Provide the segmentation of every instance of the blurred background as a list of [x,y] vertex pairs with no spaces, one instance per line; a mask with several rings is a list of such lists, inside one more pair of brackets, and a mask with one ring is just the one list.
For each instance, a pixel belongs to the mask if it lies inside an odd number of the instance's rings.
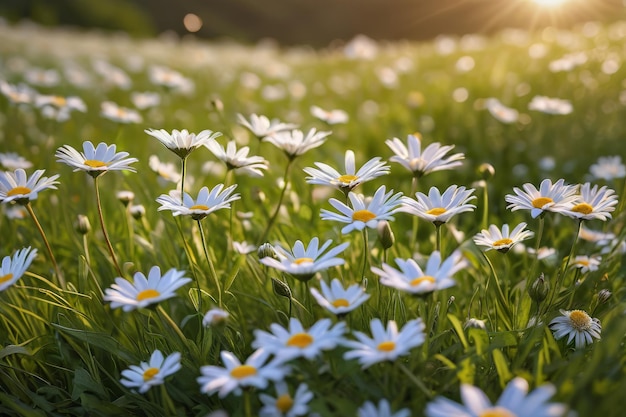
[[380,40],[426,40],[441,34],[492,33],[504,28],[539,29],[547,25],[566,28],[586,20],[611,21],[625,18],[625,0],[105,0],[0,0],[0,15],[11,22],[27,19],[45,25],[65,25],[127,32],[138,37],[153,36],[168,32],[211,39],[230,39],[250,44],[269,37],[284,45],[305,44],[315,46],[325,46],[335,41],[349,40],[359,33]]

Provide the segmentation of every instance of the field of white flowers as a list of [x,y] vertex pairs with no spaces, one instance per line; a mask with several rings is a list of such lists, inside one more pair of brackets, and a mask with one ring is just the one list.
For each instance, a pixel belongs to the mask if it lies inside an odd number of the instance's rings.
[[510,30],[493,36],[440,37],[428,43],[377,43],[363,36],[327,49],[280,48],[268,41],[252,46],[185,39],[133,40],[123,35],[46,29],[30,24],[0,26],[0,414],[10,416],[356,416],[499,417],[620,416],[626,387],[624,339],[626,332],[624,283],[626,148],[626,21],[609,25],[589,23],[570,31],[548,29],[535,33]]

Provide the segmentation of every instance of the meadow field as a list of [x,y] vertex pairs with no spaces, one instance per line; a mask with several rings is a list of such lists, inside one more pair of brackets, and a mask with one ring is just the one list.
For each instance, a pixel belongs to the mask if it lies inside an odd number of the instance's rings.
[[363,36],[324,48],[282,48],[268,40],[252,46],[187,38],[132,39],[124,35],[0,23],[0,376],[0,414],[8,416],[460,416],[467,417],[620,416],[626,384],[624,338],[626,334],[624,194],[626,186],[626,21],[609,24],[587,23],[572,30],[504,31],[494,36],[442,36],[430,42],[375,42]]

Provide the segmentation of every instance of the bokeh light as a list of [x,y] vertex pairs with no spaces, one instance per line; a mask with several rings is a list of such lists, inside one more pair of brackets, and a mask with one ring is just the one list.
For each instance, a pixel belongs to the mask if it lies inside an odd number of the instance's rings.
[[192,13],[189,13],[184,16],[183,21],[184,26],[186,30],[193,33],[197,32],[202,28],[203,24],[203,22],[201,18],[197,15]]

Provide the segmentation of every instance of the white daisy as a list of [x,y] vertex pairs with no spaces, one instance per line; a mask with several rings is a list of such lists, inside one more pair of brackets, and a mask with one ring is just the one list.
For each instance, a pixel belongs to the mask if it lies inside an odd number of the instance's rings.
[[462,186],[451,185],[441,194],[439,190],[435,187],[430,188],[428,196],[418,191],[415,195],[416,199],[406,196],[401,199],[402,205],[398,211],[405,212],[419,217],[438,225],[448,222],[453,216],[457,214],[474,210],[476,206],[468,203],[477,197],[472,195],[475,189],[467,189]]
[[567,344],[570,344],[574,340],[576,349],[584,348],[587,345],[593,343],[593,339],[600,339],[602,327],[599,319],[590,317],[584,310],[572,310],[570,311],[560,310],[561,315],[553,319],[549,325],[553,332],[556,340],[560,339],[566,336],[568,337]]
[[35,258],[37,254],[37,249],[31,249],[31,247],[27,247],[19,250],[12,256],[5,256],[2,260],[0,267],[0,292],[5,290],[19,280]]
[[228,170],[233,170],[236,172],[245,174],[252,177],[262,177],[264,174],[262,170],[267,170],[269,163],[262,156],[248,156],[250,148],[245,146],[237,150],[236,141],[229,141],[225,150],[217,141],[208,141],[205,145],[217,158],[226,164]]
[[0,80],[0,91],[12,104],[21,105],[26,105],[32,103],[37,92],[29,86],[25,84],[13,85],[8,83],[3,80]]
[[170,191],[169,195],[163,194],[155,200],[161,204],[157,211],[167,210],[171,210],[174,216],[190,216],[195,220],[201,220],[209,214],[221,209],[228,209],[231,207],[230,203],[240,198],[240,194],[232,194],[237,186],[236,184],[224,189],[224,184],[219,184],[210,190],[206,186],[201,188],[195,201],[188,193],[184,192],[182,205],[180,198],[180,191],[176,190]]
[[626,166],[622,162],[621,156],[610,156],[606,157],[600,157],[596,163],[590,166],[590,174],[596,179],[603,179],[608,181],[626,177]]
[[181,369],[181,355],[178,351],[164,357],[160,350],[155,350],[152,354],[149,362],[141,362],[140,365],[132,365],[127,369],[120,372],[123,378],[119,381],[128,388],[138,388],[138,392],[142,394],[148,391],[151,387],[163,384],[165,378]]
[[332,244],[332,240],[328,240],[319,248],[319,238],[313,237],[306,248],[301,240],[296,240],[292,250],[285,249],[278,244],[274,247],[277,258],[267,257],[260,259],[260,262],[268,266],[290,274],[300,280],[307,280],[313,277],[315,273],[332,267],[345,264],[345,259],[335,257],[349,246],[349,242],[345,242],[335,247],[324,253]]
[[262,139],[267,136],[271,136],[278,132],[294,129],[298,127],[298,125],[289,123],[283,123],[275,119],[271,120],[266,116],[253,114],[250,117],[249,122],[242,114],[237,114],[238,123],[252,132],[257,138]]
[[580,189],[580,194],[576,196],[576,199],[567,204],[563,211],[563,213],[571,217],[582,220],[587,220],[598,219],[604,221],[612,217],[610,213],[614,211],[618,201],[614,190],[608,189],[605,185],[599,188],[595,184],[592,188],[590,183],[584,183]]
[[193,81],[186,77],[176,70],[162,66],[154,65],[149,68],[148,73],[149,79],[153,84],[162,86],[184,93],[189,93],[193,91],[194,87]]
[[501,103],[498,99],[494,98],[489,98],[485,100],[485,107],[494,118],[503,123],[516,123],[519,117],[519,112],[515,109],[508,107]]
[[308,388],[307,384],[300,384],[296,390],[293,396],[290,394],[288,386],[282,381],[277,381],[275,385],[276,391],[276,397],[261,393],[259,398],[263,404],[259,412],[259,417],[293,417],[307,415],[309,411],[308,403],[313,399],[313,394]]
[[69,145],[65,145],[59,148],[56,152],[57,162],[62,162],[74,168],[74,172],[83,170],[94,178],[109,171],[118,170],[127,170],[133,172],[137,171],[129,165],[138,161],[136,158],[128,158],[129,152],[116,152],[116,144],[108,145],[101,142],[95,148],[91,141],[85,141],[83,144],[83,152],[79,152]]
[[592,256],[580,255],[582,256],[577,256],[573,259],[572,263],[572,267],[579,269],[581,273],[591,272],[598,270],[601,262],[601,257],[597,256]]
[[233,248],[238,254],[245,255],[255,252],[257,249],[256,245],[249,243],[245,241],[241,242],[234,241],[232,242]]
[[229,316],[228,312],[220,308],[211,308],[205,315],[202,322],[205,327],[209,327],[218,326],[222,324],[227,320]]
[[321,280],[320,283],[322,292],[321,293],[315,288],[311,288],[311,293],[314,297],[320,306],[338,316],[342,316],[355,309],[370,298],[370,294],[367,294],[362,286],[358,284],[351,285],[345,290],[340,280],[335,278],[331,282],[330,287],[325,281]]
[[377,405],[369,401],[366,402],[358,409],[357,414],[358,417],[411,417],[411,411],[406,408],[401,409],[394,413],[392,413],[391,406],[388,400],[382,398]]
[[497,402],[493,404],[481,389],[469,384],[461,384],[461,397],[463,405],[441,396],[437,397],[426,406],[425,413],[426,417],[472,417],[476,416],[527,417],[564,417],[568,409],[564,404],[547,402],[549,398],[555,394],[556,390],[552,384],[545,384],[528,393],[529,387],[528,382],[520,377],[516,377],[508,383]]
[[353,359],[357,359],[364,369],[374,364],[385,361],[395,361],[398,357],[408,355],[412,349],[423,344],[425,340],[425,325],[421,318],[410,320],[399,331],[397,324],[394,320],[390,320],[385,328],[379,318],[373,318],[370,323],[372,338],[359,331],[352,332],[359,341],[346,341],[343,345],[352,349],[343,354],[344,359],[348,360]]
[[242,364],[231,352],[225,351],[221,351],[221,357],[224,367],[216,366],[204,366],[200,368],[201,376],[197,378],[201,392],[211,395],[218,392],[219,397],[223,398],[232,392],[236,395],[241,395],[242,392],[241,387],[255,387],[261,389],[266,388],[269,380],[276,381],[284,380],[285,376],[290,373],[290,368],[275,360],[265,363],[271,354],[263,349],[258,349]]
[[124,278],[118,277],[115,280],[115,284],[105,290],[104,301],[111,301],[111,308],[115,308],[122,307],[123,311],[127,312],[139,308],[144,308],[150,305],[176,296],[175,291],[182,286],[192,281],[191,278],[184,277],[186,271],[180,271],[173,268],[162,275],[159,266],[153,266],[150,270],[147,277],[141,272],[135,272],[132,283]]
[[351,192],[348,195],[351,205],[351,207],[336,199],[332,198],[328,202],[341,213],[335,213],[325,209],[321,209],[321,216],[322,220],[331,220],[349,224],[342,228],[341,232],[345,234],[355,230],[361,231],[365,228],[376,228],[380,220],[391,221],[395,219],[391,216],[399,210],[402,193],[393,194],[393,190],[386,193],[386,186],[380,186],[369,203],[366,203],[365,197]]
[[344,191],[351,191],[360,184],[371,180],[380,176],[389,174],[390,170],[389,166],[378,157],[373,158],[368,161],[357,171],[355,165],[355,156],[353,150],[347,150],[345,156],[345,173],[343,174],[325,163],[315,162],[315,165],[320,169],[310,168],[305,168],[304,171],[311,176],[306,178],[306,182],[310,184],[331,186]]
[[525,229],[527,225],[526,223],[522,222],[515,227],[510,233],[509,230],[509,224],[504,224],[501,231],[496,225],[490,225],[488,230],[484,229],[473,238],[476,245],[486,247],[485,252],[494,249],[500,252],[505,253],[509,251],[513,246],[522,241],[530,238],[534,236],[534,232]]
[[451,145],[442,146],[440,143],[433,143],[426,147],[422,153],[421,146],[421,140],[418,134],[408,136],[406,146],[399,138],[394,138],[385,142],[395,155],[390,158],[389,160],[400,164],[413,173],[414,176],[418,178],[429,173],[442,170],[449,170],[461,165],[465,154],[459,153],[451,155],[446,158],[446,154],[452,150],[455,146]]
[[132,92],[130,97],[133,104],[137,109],[144,110],[153,107],[158,106],[161,102],[161,97],[159,93],[155,92],[150,92]]
[[311,114],[318,119],[331,125],[347,123],[349,119],[348,113],[343,110],[337,109],[328,111],[323,109],[320,107],[313,105],[310,109]]
[[149,166],[151,170],[158,174],[159,183],[166,184],[167,182],[171,182],[177,184],[181,181],[181,174],[179,168],[174,164],[170,162],[161,162],[156,154],[149,157]]
[[56,189],[57,179],[60,175],[54,175],[50,177],[43,177],[45,170],[37,170],[29,178],[24,170],[19,168],[12,172],[8,171],[6,172],[0,171],[0,202],[4,203],[8,203],[12,201],[25,205],[30,201],[37,199],[38,193],[46,189]]
[[101,116],[106,118],[115,122],[127,124],[134,123],[138,124],[144,121],[142,117],[136,110],[120,106],[113,102],[109,101],[105,101],[101,103]]
[[514,186],[515,195],[510,194],[505,196],[506,202],[510,203],[507,207],[514,211],[523,209],[530,210],[532,218],[535,218],[547,211],[562,213],[569,203],[573,202],[576,198],[577,186],[565,185],[563,179],[559,179],[556,183],[552,184],[551,179],[544,179],[541,183],[539,189],[529,183],[523,184],[523,191]]
[[6,170],[27,169],[32,167],[32,163],[16,153],[12,152],[0,153],[0,167]]
[[276,323],[270,325],[271,333],[258,329],[254,331],[255,339],[252,343],[252,347],[257,348],[261,348],[273,354],[280,362],[286,362],[296,358],[301,357],[311,360],[319,356],[323,350],[331,350],[344,341],[343,336],[346,330],[346,326],[345,322],[339,322],[333,326],[331,320],[327,318],[318,320],[310,329],[306,330],[297,318],[292,317],[290,321],[287,329]]
[[270,136],[265,136],[263,140],[271,143],[275,146],[280,149],[291,159],[303,154],[309,150],[320,146],[324,143],[326,139],[332,132],[325,131],[323,132],[317,132],[315,128],[311,128],[305,135],[301,130],[296,129],[289,131],[283,131],[277,132]]
[[375,267],[371,267],[371,271],[380,276],[380,283],[384,285],[414,294],[419,294],[426,293],[451,287],[457,283],[451,276],[461,268],[464,263],[455,253],[442,262],[440,252],[434,251],[429,258],[424,272],[415,260],[396,258],[395,261],[400,269],[396,269],[385,263],[382,264],[382,269]]
[[37,95],[35,98],[35,106],[39,107],[52,106],[58,110],[64,109],[70,111],[74,111],[87,112],[87,107],[84,101],[80,97],[74,96],[69,96],[67,97],[55,95]]
[[146,129],[144,132],[160,141],[164,146],[176,154],[182,159],[186,158],[192,151],[213,141],[223,133],[219,132],[214,132],[208,129],[200,131],[198,134],[192,133],[185,129],[180,131],[175,129],[173,129],[171,133],[163,129],[158,130],[152,129]]
[[535,96],[528,105],[528,109],[537,111],[548,114],[559,115],[565,115],[569,114],[573,112],[573,106],[570,101],[562,99],[556,98],[552,98],[544,96]]

